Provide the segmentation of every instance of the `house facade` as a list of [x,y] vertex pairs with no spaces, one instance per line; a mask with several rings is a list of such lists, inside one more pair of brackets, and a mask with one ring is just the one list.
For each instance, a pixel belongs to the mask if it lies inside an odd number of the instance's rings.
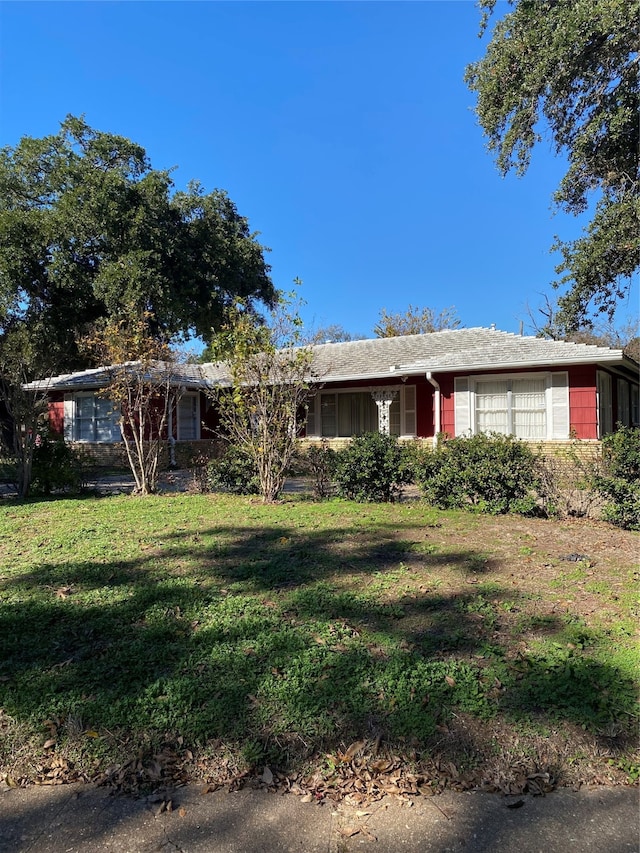
[[[617,424],[636,425],[640,422],[638,365],[618,349],[548,340],[482,328],[448,330],[430,334],[315,345],[313,349],[313,373],[318,383],[300,434],[309,441],[326,440],[337,444],[368,431],[381,431],[405,439],[434,440],[441,432],[451,437],[486,432],[506,433],[530,442],[566,442],[574,438],[592,442],[614,430]],[[32,385],[48,392],[51,427],[69,441],[91,448],[120,443],[119,414],[99,391],[106,383],[107,370],[97,369],[57,377]],[[209,391],[230,381],[223,364],[181,365],[175,376],[176,395],[168,425],[168,440],[173,444],[192,444],[213,439],[218,419]]]
[[599,440],[619,423],[629,426],[639,424],[638,365],[617,349],[520,336],[491,329],[478,328],[444,331],[430,334],[322,345],[314,348],[314,365],[323,382],[310,407],[305,434],[310,438],[340,439],[376,428],[403,438],[434,439],[440,432],[452,437],[483,432],[507,433],[531,442],[582,440]]

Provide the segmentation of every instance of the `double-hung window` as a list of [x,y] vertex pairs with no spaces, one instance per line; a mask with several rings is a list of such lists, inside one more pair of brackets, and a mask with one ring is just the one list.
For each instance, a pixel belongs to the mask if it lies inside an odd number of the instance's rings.
[[468,433],[496,433],[514,436],[524,440],[538,440],[569,437],[569,415],[568,378],[566,372],[518,375],[502,375],[455,378],[455,406],[456,436]]
[[120,412],[115,409],[114,405],[110,400],[93,393],[79,393],[79,394],[65,396],[65,436],[68,440],[93,443],[113,443],[121,440],[120,424]]
[[475,400],[476,432],[493,432],[511,435],[524,439],[540,439],[546,437],[546,391],[544,378],[504,379],[480,380],[475,383]]

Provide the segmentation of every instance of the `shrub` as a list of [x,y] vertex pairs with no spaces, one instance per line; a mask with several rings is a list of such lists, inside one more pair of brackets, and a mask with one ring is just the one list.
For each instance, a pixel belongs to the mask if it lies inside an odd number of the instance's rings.
[[318,499],[324,499],[330,497],[333,491],[333,480],[337,463],[337,455],[324,439],[320,444],[313,444],[297,455],[296,461],[303,472],[311,477],[314,497]]
[[441,508],[469,508],[494,514],[513,512],[526,515],[540,512],[537,497],[536,455],[526,444],[510,436],[479,434],[471,437],[460,437],[441,442],[433,452],[425,455],[420,464],[416,477],[425,498],[431,503]]
[[603,518],[624,529],[640,530],[640,429],[619,426],[618,431],[603,438],[603,473],[594,477],[594,487],[608,501],[603,510]]
[[602,501],[600,496],[593,486],[594,477],[600,474],[602,465],[601,455],[589,452],[585,454],[580,441],[574,439],[569,446],[555,455],[545,455],[540,451],[537,465],[538,491],[540,500],[548,515],[553,514],[561,516],[584,517],[599,513]]
[[223,456],[210,462],[208,468],[208,487],[214,491],[224,491],[236,494],[260,494],[260,488],[257,467],[251,456],[243,449],[235,445],[229,445]]
[[352,500],[375,502],[392,502],[401,494],[402,486],[413,481],[413,473],[403,448],[395,437],[375,432],[371,432],[353,439],[351,443],[337,454],[335,478],[339,494]]
[[32,495],[49,495],[54,492],[79,492],[85,484],[84,468],[81,456],[60,437],[51,435],[45,431],[37,437],[33,455],[32,476],[30,491]]

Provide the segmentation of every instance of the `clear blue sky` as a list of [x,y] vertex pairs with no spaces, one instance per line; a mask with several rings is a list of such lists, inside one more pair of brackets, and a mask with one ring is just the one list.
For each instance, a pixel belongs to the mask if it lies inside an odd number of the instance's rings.
[[66,114],[83,114],[93,128],[123,135],[145,146],[154,168],[173,168],[176,187],[198,178],[207,190],[223,187],[272,251],[268,257],[276,287],[287,290],[296,275],[304,280],[304,320],[308,326],[341,325],[353,333],[371,334],[381,308],[399,312],[411,304],[440,310],[455,305],[464,326],[491,325],[512,332],[549,290],[556,260],[549,251],[554,235],[577,237],[580,223],[552,210],[552,193],[565,169],[546,141],[536,150],[530,170],[523,179],[499,177],[473,113],[474,99],[462,80],[466,64],[482,56],[485,41],[477,39],[479,13],[472,1],[425,2],[5,2],[1,3],[0,145],[14,145],[24,134],[38,137],[55,132]]

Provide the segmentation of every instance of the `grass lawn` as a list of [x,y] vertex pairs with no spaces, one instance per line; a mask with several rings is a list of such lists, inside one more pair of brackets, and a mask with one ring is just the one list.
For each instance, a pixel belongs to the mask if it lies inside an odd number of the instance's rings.
[[11,785],[90,778],[133,789],[191,777],[215,784],[252,773],[315,796],[345,792],[357,798],[375,790],[429,792],[445,785],[519,792],[581,782],[637,781],[637,536],[594,521],[553,521],[435,511],[419,501],[388,505],[366,505],[337,500],[317,504],[297,495],[271,507],[244,497],[176,494],[142,499],[124,496],[2,504],[0,508],[0,778]]

